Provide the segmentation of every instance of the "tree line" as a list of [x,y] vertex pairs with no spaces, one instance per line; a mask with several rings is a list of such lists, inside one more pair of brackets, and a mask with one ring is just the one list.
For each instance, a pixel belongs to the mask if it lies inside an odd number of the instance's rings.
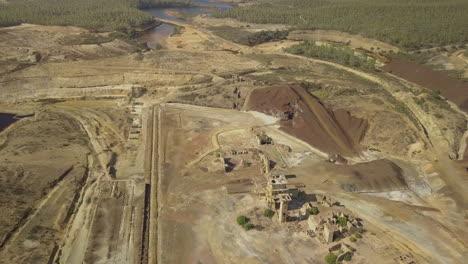
[[357,68],[375,70],[375,60],[367,57],[366,55],[356,55],[354,51],[348,47],[344,46],[338,46],[331,44],[318,45],[313,41],[304,41],[285,50],[288,52],[296,55],[300,55],[308,57],[331,61],[348,66]]
[[468,1],[464,0],[327,0],[261,0],[258,4],[250,6],[236,7],[223,11],[216,12],[214,16],[221,18],[234,18],[243,22],[260,23],[287,24],[299,29],[330,29],[344,31],[378,39],[408,49],[417,49],[458,43],[468,43]]
[[134,29],[149,24],[153,22],[153,16],[146,12],[139,10],[139,8],[152,7],[162,7],[190,5],[190,2],[183,0],[38,0],[30,1],[20,0],[6,4],[0,4],[0,26],[11,26],[26,23],[46,25],[77,26],[95,30],[116,30],[126,32],[132,31]]

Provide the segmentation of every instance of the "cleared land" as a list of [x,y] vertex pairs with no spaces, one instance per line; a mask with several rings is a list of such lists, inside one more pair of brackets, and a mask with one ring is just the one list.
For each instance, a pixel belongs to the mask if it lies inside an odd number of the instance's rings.
[[[454,105],[431,95],[430,90],[383,72],[364,72],[337,64],[285,53],[281,48],[292,43],[283,41],[248,47],[222,39],[205,28],[188,24],[173,23],[183,28],[180,33],[165,40],[165,50],[137,52],[138,47],[129,42],[127,48],[115,50],[112,46],[92,44],[90,54],[73,53],[89,48],[81,42],[102,35],[77,28],[24,25],[1,29],[5,45],[18,47],[2,49],[3,54],[16,60],[4,60],[0,77],[0,112],[30,115],[12,124],[0,133],[1,187],[0,207],[10,214],[1,220],[0,263],[34,263],[198,263],[294,263],[321,262],[329,250],[303,232],[304,222],[280,224],[274,219],[264,217],[265,201],[254,193],[255,184],[264,184],[260,154],[268,156],[274,169],[295,176],[290,181],[301,186],[306,194],[320,193],[332,196],[364,221],[368,232],[354,246],[358,249],[352,260],[358,263],[394,263],[394,258],[410,252],[418,263],[464,263],[468,235],[466,229],[466,168],[458,159],[466,150],[466,116]],[[354,154],[345,165],[328,158],[336,150]],[[240,214],[248,216],[257,228],[246,232],[235,220]],[[283,113],[292,111],[299,123],[276,119],[268,109]],[[309,121],[316,121],[322,126],[306,126],[316,137],[297,129]],[[272,138],[275,144],[260,145],[257,137],[263,133]],[[252,102],[263,102],[260,112],[246,111]],[[44,56],[39,61],[30,62],[35,51]],[[73,39],[73,45],[60,44],[60,39]],[[302,88],[291,90],[290,83]],[[293,107],[296,102],[303,112]],[[70,53],[77,55],[56,57]]]

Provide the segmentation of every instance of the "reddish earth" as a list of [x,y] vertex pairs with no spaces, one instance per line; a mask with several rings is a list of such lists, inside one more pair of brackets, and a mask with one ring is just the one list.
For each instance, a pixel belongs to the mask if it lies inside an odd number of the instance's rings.
[[364,148],[360,143],[366,132],[368,125],[367,121],[352,116],[349,112],[342,110],[336,111],[332,111],[328,109],[316,98],[300,87],[293,86],[265,88],[253,90],[247,103],[247,109],[258,111],[272,116],[279,117],[282,130],[306,142],[324,152],[331,154],[336,154],[347,157],[358,155]]
[[435,91],[440,91],[442,96],[458,105],[462,111],[468,112],[468,84],[440,72],[435,71],[429,68],[407,60],[395,59],[383,67],[382,70],[419,85]]

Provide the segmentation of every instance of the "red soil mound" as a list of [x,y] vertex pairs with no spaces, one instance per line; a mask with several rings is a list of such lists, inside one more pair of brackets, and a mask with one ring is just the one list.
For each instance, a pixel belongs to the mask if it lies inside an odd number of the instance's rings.
[[250,96],[249,100],[246,105],[248,110],[253,110],[280,118],[281,129],[286,132],[306,142],[324,152],[331,154],[336,154],[347,157],[354,156],[364,149],[359,143],[365,134],[368,126],[367,121],[351,116],[349,112],[341,110],[333,112],[329,110],[316,98],[311,95],[302,88],[294,86],[288,87],[264,88],[254,90]]
[[435,71],[429,68],[407,60],[396,59],[381,68],[383,70],[399,77],[434,91],[440,91],[442,96],[458,105],[462,111],[468,112],[468,84],[467,84],[444,73]]

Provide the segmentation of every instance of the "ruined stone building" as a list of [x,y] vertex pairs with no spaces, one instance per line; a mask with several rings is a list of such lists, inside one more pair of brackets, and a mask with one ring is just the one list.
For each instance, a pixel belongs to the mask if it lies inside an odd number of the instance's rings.
[[280,222],[285,222],[287,219],[288,209],[289,203],[292,199],[296,199],[298,195],[298,188],[294,185],[289,184],[284,174],[273,172],[267,175],[267,185],[265,193],[266,200],[271,207],[277,210]]
[[[346,236],[353,233],[357,232],[362,225],[357,219],[350,215],[346,215],[342,213],[333,212],[326,216],[327,217],[323,217],[316,215],[310,215],[307,220],[308,233],[315,237],[323,243],[329,243],[333,242],[337,238]],[[346,224],[344,225],[340,224],[338,220],[339,216],[346,219]]]

